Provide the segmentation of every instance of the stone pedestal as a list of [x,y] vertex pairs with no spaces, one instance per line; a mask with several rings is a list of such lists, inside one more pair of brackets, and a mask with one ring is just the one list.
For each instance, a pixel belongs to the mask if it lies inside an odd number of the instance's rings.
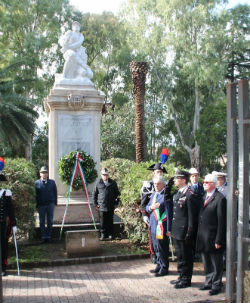
[[[50,178],[54,179],[58,188],[58,195],[65,195],[67,188],[59,179],[58,162],[61,157],[72,151],[82,150],[93,157],[93,158],[96,163],[96,168],[99,173],[100,167],[100,129],[101,111],[104,99],[104,95],[101,91],[96,90],[94,86],[55,84],[48,97],[44,102],[45,109],[49,116],[49,174]],[[91,186],[88,188],[89,192],[93,191]]]
[[94,230],[77,230],[75,231],[68,231],[66,232],[65,243],[67,255],[69,257],[92,256],[99,253],[100,251],[99,235],[98,231]]

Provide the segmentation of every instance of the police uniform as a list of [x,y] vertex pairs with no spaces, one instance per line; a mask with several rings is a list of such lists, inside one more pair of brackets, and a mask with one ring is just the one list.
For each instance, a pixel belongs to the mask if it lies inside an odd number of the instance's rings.
[[8,246],[8,238],[10,231],[10,229],[14,226],[16,226],[16,221],[14,213],[14,210],[11,198],[12,194],[10,190],[0,189],[0,217],[1,239],[1,253],[2,261],[1,259],[2,265],[2,275],[6,275],[7,260]]
[[[173,281],[175,285],[175,288],[182,288],[186,287],[191,286],[191,282],[193,270],[193,245],[197,212],[197,204],[198,206],[197,198],[190,189],[188,185],[182,188],[175,192],[172,198],[173,200],[173,211],[172,232],[172,236],[176,252],[177,258],[177,267],[179,276],[177,280]],[[182,174],[187,177],[188,173],[184,171],[179,171],[179,174]]]

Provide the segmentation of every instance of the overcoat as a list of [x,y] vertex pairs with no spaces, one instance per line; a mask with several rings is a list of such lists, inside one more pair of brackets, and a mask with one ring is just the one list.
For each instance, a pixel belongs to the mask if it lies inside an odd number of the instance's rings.
[[[211,197],[206,205],[201,207],[198,224],[198,229],[196,247],[196,252],[213,253],[220,253],[224,250],[226,241],[226,199],[223,194],[216,189],[214,193]],[[219,249],[215,249],[215,243],[223,246]],[[203,200],[204,202],[206,194],[204,195]]]
[[110,178],[109,177],[108,182],[107,186],[102,179],[99,179],[96,184],[94,188],[93,195],[93,201],[95,206],[99,205],[99,210],[102,211],[113,211],[115,207],[119,202],[119,197],[120,193],[118,189],[117,184],[115,181]]
[[173,209],[172,232],[172,237],[178,240],[185,240],[187,235],[193,234],[195,230],[195,226],[197,210],[198,204],[196,195],[194,195],[192,191],[188,188],[187,190],[181,193],[177,191],[173,196]]

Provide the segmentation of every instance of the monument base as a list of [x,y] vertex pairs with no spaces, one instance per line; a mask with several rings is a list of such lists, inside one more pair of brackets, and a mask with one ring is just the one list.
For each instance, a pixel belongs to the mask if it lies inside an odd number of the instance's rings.
[[65,240],[66,252],[68,257],[73,257],[92,256],[98,254],[100,251],[99,235],[98,231],[94,230],[77,230],[75,231],[67,231],[66,234]]

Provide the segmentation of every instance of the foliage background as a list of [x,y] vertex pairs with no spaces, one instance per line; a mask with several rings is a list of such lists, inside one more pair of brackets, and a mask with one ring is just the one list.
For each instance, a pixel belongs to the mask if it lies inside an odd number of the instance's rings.
[[17,219],[17,226],[18,230],[17,237],[24,239],[31,239],[34,235],[35,219],[34,214],[36,205],[35,196],[34,182],[36,178],[36,172],[34,164],[22,158],[18,158],[14,159],[5,158],[5,167],[3,173],[6,177],[8,181],[3,183],[2,182],[2,186],[11,190],[12,192],[12,198],[15,211],[15,215]]

